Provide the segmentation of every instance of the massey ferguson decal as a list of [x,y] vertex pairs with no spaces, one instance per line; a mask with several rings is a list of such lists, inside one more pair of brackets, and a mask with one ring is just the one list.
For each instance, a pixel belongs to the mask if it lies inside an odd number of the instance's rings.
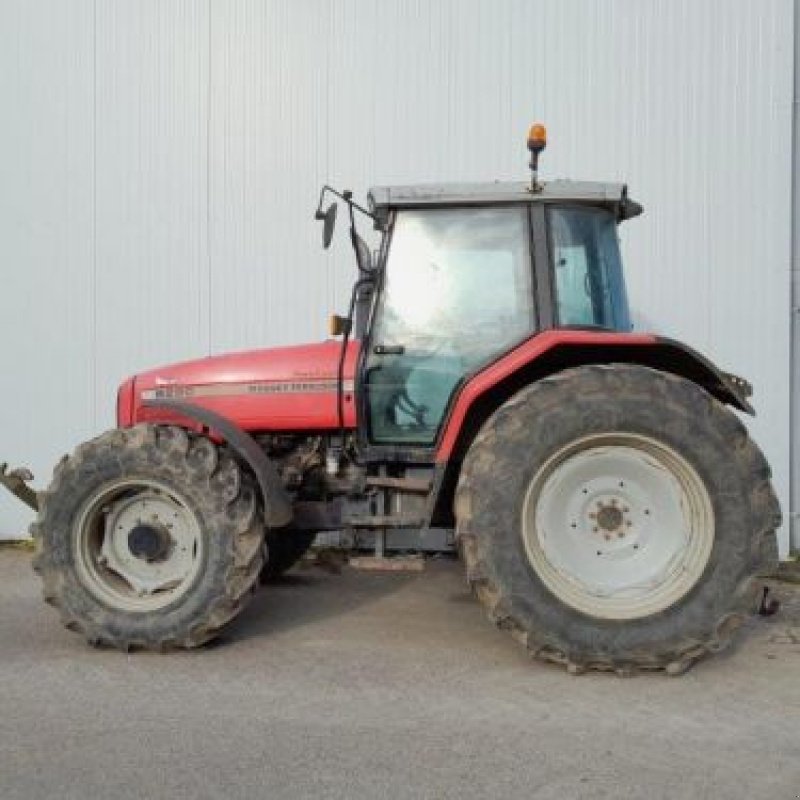
[[[212,384],[190,386],[172,385],[144,390],[141,395],[144,400],[161,399],[177,399],[193,397],[223,397],[249,395],[328,393],[336,392],[338,382],[334,379],[321,379],[319,380],[285,381],[271,381],[246,383]],[[353,380],[343,382],[343,391],[353,391]]]

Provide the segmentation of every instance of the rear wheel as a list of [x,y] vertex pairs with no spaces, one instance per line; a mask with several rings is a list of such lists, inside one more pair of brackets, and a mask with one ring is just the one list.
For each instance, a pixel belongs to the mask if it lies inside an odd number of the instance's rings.
[[780,514],[766,462],[735,415],[693,383],[642,367],[623,365],[581,367],[563,372],[526,388],[498,410],[479,433],[464,462],[456,499],[457,535],[469,577],[494,622],[508,629],[538,657],[567,664],[570,670],[660,668],[679,673],[698,658],[727,644],[733,631],[755,607],[755,576],[771,566]]
[[50,488],[40,496],[40,513],[32,528],[38,551],[34,565],[43,578],[45,599],[60,609],[64,625],[83,634],[91,642],[124,648],[162,649],[197,646],[209,640],[242,609],[250,595],[262,563],[262,532],[253,488],[236,463],[206,438],[190,435],[181,428],[143,426],[111,431],[81,446],[57,466]]

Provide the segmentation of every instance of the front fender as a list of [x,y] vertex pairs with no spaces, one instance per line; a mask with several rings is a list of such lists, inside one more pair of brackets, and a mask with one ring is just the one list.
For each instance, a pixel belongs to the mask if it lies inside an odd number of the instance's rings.
[[292,520],[293,513],[290,499],[273,464],[256,442],[248,433],[222,416],[202,407],[181,401],[164,399],[145,401],[144,405],[150,408],[165,410],[173,415],[196,422],[217,434],[248,464],[257,479],[264,503],[265,524],[273,528],[285,526]]

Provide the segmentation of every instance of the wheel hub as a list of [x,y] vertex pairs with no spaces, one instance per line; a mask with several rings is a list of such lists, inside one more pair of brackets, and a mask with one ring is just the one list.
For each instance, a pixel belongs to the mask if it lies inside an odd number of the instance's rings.
[[613,499],[608,505],[600,505],[600,510],[594,515],[590,514],[590,517],[594,516],[599,527],[604,531],[611,533],[616,533],[620,531],[624,522],[623,512],[618,508],[616,503]]
[[130,530],[128,537],[128,547],[132,555],[147,562],[163,561],[170,551],[173,540],[165,526],[148,524],[138,524]]

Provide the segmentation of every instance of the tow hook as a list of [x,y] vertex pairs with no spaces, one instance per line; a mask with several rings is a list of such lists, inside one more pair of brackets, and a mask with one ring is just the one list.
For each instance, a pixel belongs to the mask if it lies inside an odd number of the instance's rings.
[[9,491],[33,510],[38,512],[38,500],[36,491],[27,484],[34,478],[30,470],[24,467],[18,468],[8,471],[6,463],[0,463],[0,483]]

